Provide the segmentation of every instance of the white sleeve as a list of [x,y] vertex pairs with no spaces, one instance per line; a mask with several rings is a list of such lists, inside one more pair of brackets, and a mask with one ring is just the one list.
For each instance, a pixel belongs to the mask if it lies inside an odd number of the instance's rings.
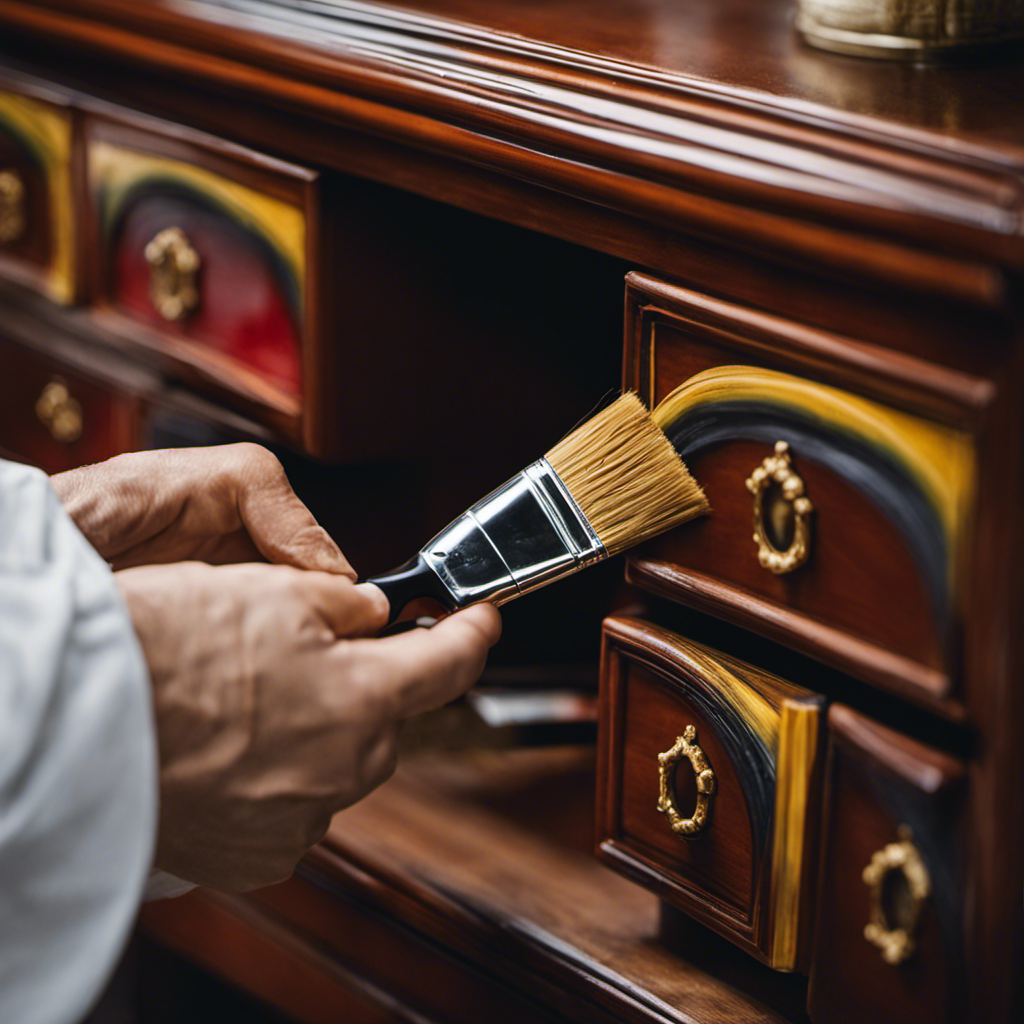
[[0,460],[0,1021],[21,1024],[74,1024],[90,1007],[116,963],[136,913],[150,866],[156,829],[157,757],[147,670],[134,631],[108,567],[76,530],[41,472]]

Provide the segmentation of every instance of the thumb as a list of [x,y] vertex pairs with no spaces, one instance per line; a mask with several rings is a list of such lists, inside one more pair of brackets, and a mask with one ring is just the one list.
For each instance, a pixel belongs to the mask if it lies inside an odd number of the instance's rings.
[[278,460],[267,451],[267,458],[255,460],[265,465],[251,467],[237,491],[238,510],[242,524],[262,556],[272,563],[342,575],[355,581],[357,574],[337,545],[294,492]]

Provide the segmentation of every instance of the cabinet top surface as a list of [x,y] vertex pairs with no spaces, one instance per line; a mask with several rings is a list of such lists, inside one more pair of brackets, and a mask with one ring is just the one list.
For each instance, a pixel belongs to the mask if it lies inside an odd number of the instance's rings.
[[155,3],[216,18],[215,8],[247,20],[287,21],[293,26],[293,37],[315,42],[320,33],[371,51],[390,31],[420,40],[420,52],[442,57],[445,46],[464,47],[499,58],[544,64],[556,78],[558,71],[617,76],[624,86],[630,80],[655,92],[691,88],[712,89],[722,95],[777,105],[793,114],[864,118],[884,124],[922,129],[950,140],[969,139],[1020,154],[1020,127],[1024,114],[1024,63],[1022,47],[1006,47],[967,58],[923,65],[838,55],[805,45],[794,28],[795,0],[524,0],[496,3],[485,0],[409,0],[397,5],[336,0],[150,0]]
[[657,227],[691,232],[792,259],[989,302],[1003,287],[989,267],[1024,268],[1024,58],[1019,46],[949,63],[923,66],[836,55],[805,46],[794,29],[795,0],[408,0],[402,6],[347,0],[0,0],[0,23],[44,35],[66,62],[67,43],[198,84],[236,92],[417,151],[427,151],[608,208]]

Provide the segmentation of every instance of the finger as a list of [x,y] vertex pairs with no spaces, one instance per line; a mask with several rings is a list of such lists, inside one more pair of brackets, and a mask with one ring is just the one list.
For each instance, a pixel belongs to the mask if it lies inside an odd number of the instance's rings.
[[355,638],[375,636],[386,624],[390,613],[390,605],[382,590],[373,584],[354,584],[346,577],[327,573],[310,572],[299,575],[298,584],[338,638]]
[[294,492],[279,461],[273,454],[257,445],[243,445],[239,457],[237,502],[240,518],[258,550],[270,562],[341,575],[356,580],[356,573],[336,544]]
[[391,701],[398,717],[407,717],[440,707],[464,693],[479,677],[485,665],[488,651],[501,636],[501,621],[497,610],[491,605],[481,604],[450,616],[429,630],[420,629],[384,639],[360,642],[360,654],[369,660],[370,679]]

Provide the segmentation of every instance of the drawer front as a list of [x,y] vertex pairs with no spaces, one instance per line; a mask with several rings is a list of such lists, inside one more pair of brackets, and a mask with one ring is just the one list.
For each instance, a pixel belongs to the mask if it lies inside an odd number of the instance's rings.
[[315,234],[315,174],[199,134],[146,119],[143,125],[95,115],[85,120],[89,236],[99,257],[91,280],[96,304],[129,345],[143,346],[190,375],[291,418],[297,429],[309,358],[316,343],[313,238]]
[[825,786],[826,810],[809,1003],[812,1019],[823,1024],[859,1024],[876,1016],[878,1007],[886,1007],[886,1018],[927,1024],[963,1019],[964,968],[962,944],[963,886],[958,849],[962,828],[961,810],[965,793],[965,767],[957,760],[920,745],[837,704],[829,712],[829,745]]
[[630,579],[760,631],[874,683],[939,706],[954,696],[977,475],[977,426],[989,392],[984,382],[847,339],[830,338],[797,325],[679,289],[655,295],[643,278],[631,280],[627,378],[656,409],[655,416],[707,492],[714,515],[655,540],[630,556]]
[[818,696],[637,618],[606,618],[603,633],[597,852],[602,859],[779,970],[803,965],[808,927],[809,868],[813,838],[807,827],[817,799],[821,702]]
[[75,246],[72,177],[73,124],[71,111],[59,104],[28,95],[0,81],[0,275],[37,288],[58,302],[70,302],[75,296],[74,265]]
[[119,390],[114,386],[85,375],[51,356],[38,353],[0,336],[0,360],[5,371],[0,378],[0,449],[6,455],[36,466],[51,474],[102,460],[139,447],[141,406],[139,398]]

